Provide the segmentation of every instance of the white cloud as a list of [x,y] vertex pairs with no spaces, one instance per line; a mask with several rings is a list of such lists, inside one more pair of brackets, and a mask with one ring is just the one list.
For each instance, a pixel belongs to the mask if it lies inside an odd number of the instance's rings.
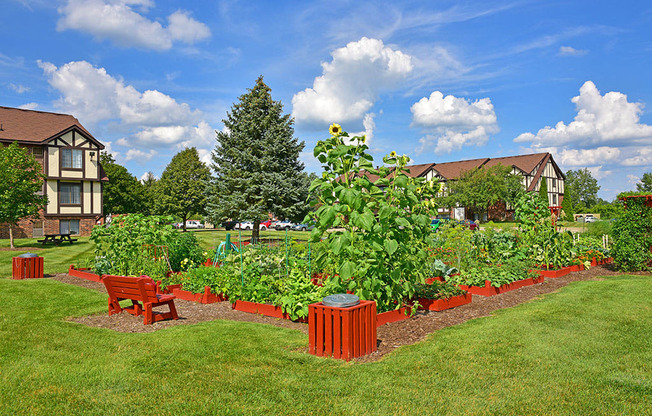
[[413,67],[410,56],[384,45],[381,40],[364,37],[356,42],[351,42],[345,47],[337,49],[331,53],[333,58],[331,62],[322,63],[323,74],[315,79],[312,87],[299,92],[292,97],[293,115],[298,123],[329,124],[335,122],[342,123],[361,120],[376,102],[381,91],[392,88],[412,71]]
[[562,121],[558,122],[554,127],[546,127],[538,131],[536,135],[531,133],[524,133],[516,138],[514,142],[532,142],[533,148],[549,146],[578,145],[585,147],[611,144],[620,146],[624,145],[643,144],[652,145],[652,126],[639,123],[640,115],[643,110],[643,104],[628,102],[626,95],[619,92],[609,92],[602,96],[593,82],[587,81],[580,89],[580,95],[575,97],[571,100],[576,106],[577,114],[572,122],[567,125]]
[[490,98],[485,98],[472,101],[450,95],[445,96],[439,91],[434,91],[429,98],[424,97],[410,108],[413,115],[413,124],[424,128],[430,133],[420,139],[421,146],[419,153],[434,146],[436,154],[449,153],[468,145],[480,146],[486,143],[490,135],[498,132],[497,118]]
[[[128,132],[128,135],[117,140],[114,144],[132,149],[137,148],[149,149],[154,148],[212,147],[215,134],[213,129],[203,118],[203,114],[197,110],[192,110],[188,104],[178,102],[173,98],[157,90],[147,90],[142,92],[107,73],[104,68],[98,68],[85,61],[73,62],[57,67],[51,63],[39,61],[39,65],[43,70],[51,86],[61,92],[61,98],[55,102],[55,106],[66,112],[74,115],[83,123],[99,124],[108,121],[117,121],[117,129]],[[148,160],[158,152],[140,153],[133,151],[125,154],[125,161],[140,158]]]
[[618,161],[621,155],[621,150],[618,148],[603,146],[593,149],[556,149],[551,151],[558,159],[561,164],[565,166],[595,166],[606,163],[614,163]]
[[634,185],[640,182],[641,178],[639,176],[631,174],[628,174],[627,176],[629,184]]
[[563,56],[582,56],[587,54],[588,52],[587,50],[577,49],[574,48],[569,46],[560,46],[559,50],[559,54]]
[[22,109],[31,110],[35,110],[37,107],[38,109],[38,103],[33,102],[29,102],[19,106],[18,108]]
[[30,91],[30,88],[22,85],[20,84],[15,84],[11,83],[8,85],[10,89],[11,89],[17,93],[20,94]]
[[599,165],[601,166],[595,166],[586,168],[590,171],[590,172],[593,177],[598,180],[603,179],[610,176],[614,173],[612,170],[602,170],[603,166]]
[[638,150],[636,153],[627,158],[623,160],[622,164],[626,166],[652,166],[652,148],[643,148]]
[[140,164],[142,164],[148,161],[158,153],[154,149],[147,152],[137,149],[132,148],[127,151],[125,158],[126,161],[135,160]]
[[[363,123],[364,131],[352,133],[348,133],[350,137],[361,136],[366,136],[365,144],[368,146],[373,138],[375,127],[375,123],[374,119],[376,115],[375,113],[368,113],[364,115]],[[349,142],[346,139],[345,142]]]
[[168,27],[163,27],[159,22],[148,19],[133,8],[138,6],[141,12],[145,12],[154,5],[153,1],[147,0],[69,0],[57,10],[61,16],[56,27],[60,31],[71,29],[91,34],[98,39],[108,39],[120,46],[159,50],[167,50],[171,48],[174,42],[179,41],[189,44],[208,38],[211,34],[209,28],[204,24],[190,17],[188,12],[180,10],[168,16]]

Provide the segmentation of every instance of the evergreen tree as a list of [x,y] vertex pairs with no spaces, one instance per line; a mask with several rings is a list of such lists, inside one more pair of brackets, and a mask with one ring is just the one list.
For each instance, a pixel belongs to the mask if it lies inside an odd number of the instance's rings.
[[157,210],[162,213],[175,215],[181,217],[184,231],[186,231],[186,220],[196,214],[203,215],[206,211],[206,188],[210,178],[210,170],[199,158],[196,148],[192,147],[183,150],[174,156],[162,174],[158,184]]
[[570,194],[569,187],[565,185],[564,190],[563,198],[561,206],[564,217],[563,217],[565,221],[574,221],[574,217],[573,206]]
[[540,187],[539,192],[539,198],[542,204],[545,204],[546,209],[550,205],[549,200],[547,182],[547,178],[543,177],[541,177]]
[[242,220],[250,220],[254,222],[252,240],[257,241],[259,233],[258,227],[261,219],[267,219],[270,212],[282,219],[298,220],[306,214],[309,184],[298,156],[305,146],[294,137],[293,120],[289,114],[283,114],[282,102],[272,100],[270,89],[260,76],[253,87],[240,97],[238,102],[234,104],[223,123],[226,128],[217,133],[217,144],[213,154],[213,168],[216,175],[209,193],[210,197],[208,207],[209,217],[215,225],[227,219]]
[[105,216],[111,214],[119,214],[136,213],[141,212],[143,192],[142,185],[135,176],[131,175],[125,167],[116,163],[115,159],[110,153],[103,151],[100,155],[100,163],[106,174],[109,179],[103,186],[103,211]]
[[42,172],[43,168],[27,150],[18,146],[17,142],[13,142],[8,146],[0,145],[0,193],[0,224],[5,223],[9,225],[10,248],[14,248],[13,228],[21,218],[38,216],[40,210],[44,208],[47,203],[47,196],[36,194],[42,190],[45,176]]
[[153,172],[149,171],[145,175],[141,180],[142,188],[142,206],[141,213],[148,215],[152,215],[156,214],[156,206],[158,187],[158,181],[154,175]]

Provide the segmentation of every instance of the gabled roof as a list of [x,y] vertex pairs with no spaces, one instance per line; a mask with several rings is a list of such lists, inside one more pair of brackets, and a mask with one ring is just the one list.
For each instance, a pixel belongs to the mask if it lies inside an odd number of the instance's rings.
[[0,131],[0,142],[11,142],[15,141],[22,143],[44,144],[50,140],[74,129],[78,131],[84,136],[92,141],[103,149],[105,147],[87,131],[76,118],[71,115],[14,108],[0,106],[0,123],[3,127]]
[[538,154],[533,154],[495,158],[491,158],[484,166],[491,167],[498,165],[509,166],[514,166],[528,174],[532,174],[537,165],[542,162],[549,153],[536,153]]
[[483,158],[481,159],[476,159],[452,162],[438,163],[433,164],[433,169],[441,176],[446,179],[455,179],[459,177],[462,172],[481,167],[484,164],[490,159],[486,158]]

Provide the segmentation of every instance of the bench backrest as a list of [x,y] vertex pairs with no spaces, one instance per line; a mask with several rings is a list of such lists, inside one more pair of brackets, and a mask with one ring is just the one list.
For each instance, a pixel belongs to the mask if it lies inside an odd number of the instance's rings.
[[157,301],[155,284],[151,278],[146,276],[136,277],[131,277],[108,275],[103,275],[102,280],[108,292],[111,297],[137,300],[145,302],[153,302]]

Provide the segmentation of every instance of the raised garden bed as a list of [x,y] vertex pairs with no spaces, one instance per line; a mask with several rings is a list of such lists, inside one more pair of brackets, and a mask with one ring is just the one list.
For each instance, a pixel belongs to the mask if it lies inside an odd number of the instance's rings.
[[77,268],[73,265],[70,265],[68,272],[69,275],[91,281],[98,282],[102,281],[100,276],[96,274],[92,273],[90,268]]
[[469,293],[467,293],[462,295],[456,296],[446,299],[418,299],[419,304],[421,305],[419,309],[423,309],[431,311],[441,311],[463,305],[471,303],[472,299],[472,295]]
[[572,272],[571,267],[562,267],[562,268],[555,270],[547,270],[545,269],[537,270],[537,274],[538,273],[542,276],[550,278],[558,278],[567,275]]
[[460,288],[474,295],[487,296],[493,296],[521,288],[543,282],[541,276],[538,278],[529,278],[520,280],[497,287],[492,286],[490,281],[486,280],[485,282],[485,286],[475,286],[459,285]]
[[408,308],[404,307],[399,309],[381,313],[376,314],[376,322],[377,326],[381,326],[390,323],[401,321],[410,318],[410,312],[408,311],[406,316],[406,309]]
[[[232,308],[239,311],[244,312],[256,314],[283,319],[292,320],[287,313],[284,313],[280,307],[269,304],[264,304],[246,301],[238,300],[232,304]],[[295,321],[300,322],[306,323],[307,319],[303,318]]]
[[183,290],[180,285],[172,285],[175,286],[179,286],[171,289],[172,294],[173,294],[179,299],[196,302],[204,304],[209,304],[221,302],[227,300],[225,296],[221,294],[216,294],[212,293],[209,286],[205,286],[204,293],[195,293],[188,291]]

